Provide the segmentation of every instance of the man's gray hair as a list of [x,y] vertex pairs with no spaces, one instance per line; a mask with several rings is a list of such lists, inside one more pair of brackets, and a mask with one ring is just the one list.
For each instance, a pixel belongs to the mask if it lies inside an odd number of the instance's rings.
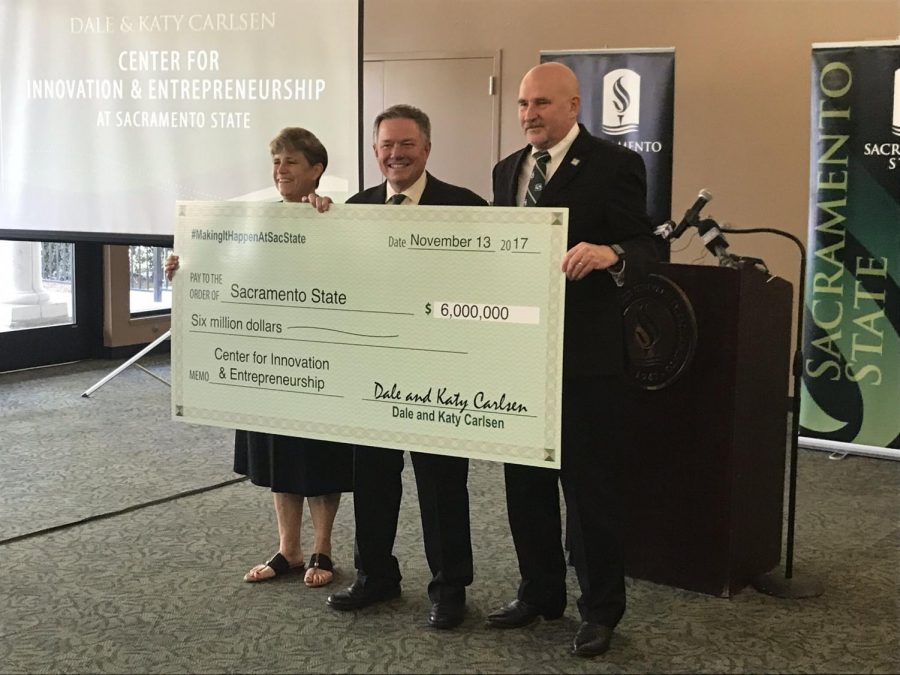
[[430,139],[431,127],[429,117],[420,109],[408,104],[397,104],[388,108],[378,115],[375,119],[373,130],[373,141],[377,141],[378,131],[382,121],[388,119],[409,119],[414,121],[419,128],[427,144],[430,144]]

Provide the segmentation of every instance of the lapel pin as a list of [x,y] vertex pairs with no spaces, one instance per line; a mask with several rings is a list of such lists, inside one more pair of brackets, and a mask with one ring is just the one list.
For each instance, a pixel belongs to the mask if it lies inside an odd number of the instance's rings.
[[572,158],[571,162],[570,162],[572,166],[578,166],[580,163],[580,159],[576,157],[577,158]]

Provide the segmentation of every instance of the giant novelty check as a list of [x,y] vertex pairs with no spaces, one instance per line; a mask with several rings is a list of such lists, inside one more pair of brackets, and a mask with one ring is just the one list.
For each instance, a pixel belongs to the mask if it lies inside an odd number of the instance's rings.
[[173,416],[189,422],[352,443],[556,468],[560,465],[560,438],[564,276],[558,268],[566,246],[568,213],[566,209],[336,205],[322,215],[307,204],[228,202],[178,202],[175,241],[181,264],[173,284],[172,356]]

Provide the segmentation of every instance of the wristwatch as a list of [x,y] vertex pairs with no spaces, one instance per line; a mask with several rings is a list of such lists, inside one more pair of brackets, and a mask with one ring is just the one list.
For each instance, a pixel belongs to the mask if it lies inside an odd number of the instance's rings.
[[620,272],[624,268],[625,262],[625,258],[626,254],[624,249],[618,244],[609,244],[610,248],[615,252],[618,257],[618,261],[608,269],[612,272]]

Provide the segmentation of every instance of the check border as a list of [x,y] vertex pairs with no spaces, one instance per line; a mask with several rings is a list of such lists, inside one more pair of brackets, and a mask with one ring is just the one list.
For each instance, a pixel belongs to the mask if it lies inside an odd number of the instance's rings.
[[[362,445],[428,452],[555,468],[560,466],[559,443],[561,424],[561,406],[562,328],[565,286],[558,267],[547,265],[548,310],[547,315],[547,352],[545,360],[544,435],[542,447],[524,446],[480,439],[476,440],[422,432],[384,430],[349,424],[336,424],[219,410],[182,404],[187,368],[184,364],[184,333],[176,327],[182,316],[173,306],[172,354],[173,374],[172,412],[176,419],[220,426],[352,443]],[[178,202],[177,209],[176,242],[192,228],[203,227],[219,218],[263,218],[279,227],[296,218],[296,210],[279,203],[216,202]],[[567,213],[560,209],[531,209],[492,207],[489,211],[509,224],[534,225],[537,217],[550,227],[550,244],[554,251],[565,251],[567,235]],[[420,225],[448,220],[444,207],[391,208],[392,222]],[[379,216],[383,215],[382,206],[336,206],[344,220],[367,222],[371,220],[373,207]],[[477,226],[486,220],[478,207],[454,208],[453,217],[455,222]]]

